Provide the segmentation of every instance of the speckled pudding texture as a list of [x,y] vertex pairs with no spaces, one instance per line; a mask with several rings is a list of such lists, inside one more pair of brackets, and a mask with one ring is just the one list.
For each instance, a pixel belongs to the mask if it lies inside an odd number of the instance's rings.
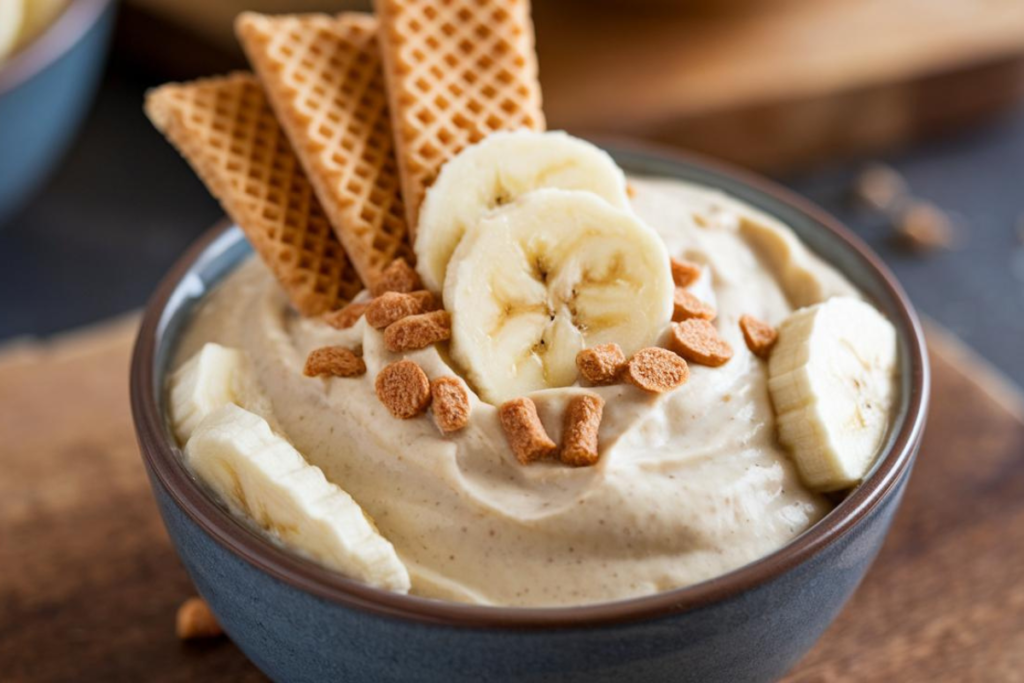
[[[459,373],[440,346],[398,355],[385,350],[381,333],[361,321],[348,330],[335,330],[317,319],[301,319],[289,310],[284,294],[262,264],[254,258],[230,276],[203,304],[177,348],[177,366],[208,341],[245,350],[267,400],[261,413],[312,463],[362,505],[410,570],[413,594],[471,603],[507,606],[567,606],[630,598],[685,586],[718,576],[773,552],[814,524],[832,508],[830,502],[803,487],[790,460],[776,441],[764,363],[746,349],[737,320],[746,313],[777,325],[794,309],[837,295],[860,296],[842,276],[802,246],[792,232],[778,221],[720,193],[672,180],[632,178],[634,211],[661,235],[669,254],[705,266],[693,292],[717,308],[716,328],[736,353],[719,369],[693,365],[688,383],[659,397],[626,385],[548,389],[531,394],[549,434],[558,441],[565,404],[583,390],[600,394],[607,402],[600,430],[600,460],[596,467],[575,469],[553,462],[521,466],[509,450],[494,407],[473,396],[470,425],[456,434],[443,436],[428,416],[402,421],[392,418],[373,392],[377,371],[404,356],[416,361],[431,378]],[[302,368],[309,351],[327,345],[361,348],[369,372],[359,378],[304,378]]]

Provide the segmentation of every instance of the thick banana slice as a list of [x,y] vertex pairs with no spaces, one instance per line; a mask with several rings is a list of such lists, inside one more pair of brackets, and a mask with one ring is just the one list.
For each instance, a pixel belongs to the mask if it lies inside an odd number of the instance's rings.
[[624,174],[606,152],[587,142],[560,132],[515,131],[493,133],[480,142],[467,148],[444,165],[437,179],[428,192],[420,212],[415,244],[417,267],[425,286],[435,292],[442,289],[449,260],[466,231],[474,228],[484,214],[515,199],[526,192],[543,187],[591,191],[616,207],[629,207]]
[[853,298],[837,297],[792,313],[779,328],[779,337],[769,359],[768,385],[777,418],[779,440],[790,451],[806,484],[821,491],[837,490],[854,485],[869,471],[886,435],[896,394],[897,349],[896,332],[891,323],[869,304]]
[[227,404],[209,415],[196,427],[185,448],[186,460],[191,469],[237,513],[244,515],[289,546],[299,550],[325,566],[352,578],[392,591],[407,592],[411,586],[408,572],[393,547],[379,532],[357,503],[345,492],[326,479],[319,468],[308,464],[302,455],[283,438],[273,433],[268,423],[257,415],[233,404]]
[[460,365],[483,399],[496,404],[538,389],[571,385],[576,379],[575,357],[582,348],[615,341],[627,355],[655,342],[671,318],[673,285],[667,253],[658,235],[631,212],[616,208],[589,192],[543,189],[527,193],[507,206],[480,219],[478,228],[467,234],[455,252],[447,272],[444,291],[445,306],[452,314],[451,357]]
[[174,372],[170,381],[170,411],[173,430],[180,443],[186,443],[197,425],[208,415],[227,404],[233,404],[249,407],[246,396],[249,391],[247,377],[248,360],[244,352],[212,343],[208,343]]
[[25,9],[24,4],[25,0],[0,0],[0,63],[14,50],[18,41],[24,22]]

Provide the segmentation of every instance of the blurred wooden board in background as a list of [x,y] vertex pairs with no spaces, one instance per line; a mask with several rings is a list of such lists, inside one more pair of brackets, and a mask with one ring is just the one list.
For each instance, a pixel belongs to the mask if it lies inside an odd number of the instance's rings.
[[[535,9],[546,110],[552,123],[586,132],[594,131],[647,138],[711,154],[760,169],[783,170],[844,156],[868,154],[974,123],[1017,102],[1024,93],[1024,1],[1011,0],[733,0],[716,12],[694,10],[692,1],[672,10],[634,3],[602,3],[603,11],[590,10],[578,2],[536,2]],[[610,4],[624,9],[609,12]]]
[[[0,679],[12,682],[87,680],[108,681],[261,681],[265,679],[228,640],[181,644],[174,636],[174,611],[194,591],[164,532],[135,443],[128,402],[128,365],[137,319],[131,317],[84,332],[68,334],[46,343],[25,342],[0,348],[0,634]],[[929,332],[934,371],[932,411],[922,452],[888,541],[858,592],[819,644],[786,680],[803,683],[879,680],[931,683],[942,681],[1019,681],[1024,667],[1024,408],[1020,395],[960,344],[934,329]]]
[[[546,112],[551,126],[579,133],[638,137],[673,144],[766,171],[791,170],[842,157],[868,155],[968,126],[1013,106],[1024,94],[1024,2],[1017,0],[559,0],[533,0]],[[134,35],[122,35],[120,42],[134,57],[173,78],[192,77],[244,65],[230,28],[234,15],[245,8],[265,12],[332,11],[370,8],[370,0],[128,0],[124,20]]]

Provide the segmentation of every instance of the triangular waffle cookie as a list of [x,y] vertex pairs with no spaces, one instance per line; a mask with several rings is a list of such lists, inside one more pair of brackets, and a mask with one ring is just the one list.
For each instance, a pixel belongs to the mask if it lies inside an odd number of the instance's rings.
[[400,190],[377,38],[377,22],[371,15],[348,13],[336,17],[322,14],[268,16],[244,12],[235,23],[238,36],[336,232],[363,281],[369,285],[398,256],[412,262]]
[[524,128],[542,130],[544,126],[529,0],[452,0],[443,3],[423,0],[376,0],[375,6],[380,24],[380,38],[406,211],[413,234],[420,204],[442,165],[461,150],[495,131]]
[[259,82],[252,74],[238,73],[223,77],[203,79],[189,83],[165,85],[147,93],[146,114],[184,156],[231,217],[242,228],[250,242],[283,286],[295,308],[305,315],[314,316],[343,306],[363,288],[331,227],[265,97]]

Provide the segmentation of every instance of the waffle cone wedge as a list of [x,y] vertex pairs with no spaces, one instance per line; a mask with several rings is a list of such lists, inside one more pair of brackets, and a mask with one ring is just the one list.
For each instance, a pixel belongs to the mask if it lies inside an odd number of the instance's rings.
[[235,25],[239,39],[339,238],[364,283],[371,284],[394,259],[401,257],[413,263],[402,202],[377,37],[377,22],[370,14],[347,13],[336,16],[313,14],[269,16],[248,12],[239,15]]
[[227,76],[164,85],[147,93],[145,111],[154,124],[184,156],[229,215],[241,227],[251,244],[284,288],[293,306],[305,316],[315,316],[343,306],[361,290],[362,284],[333,231],[265,97],[259,82],[249,73],[235,73]]
[[420,0],[374,0],[380,27],[380,40],[404,201],[411,232],[415,235],[416,218],[425,193],[443,164],[458,152],[495,131],[522,129],[544,130],[529,0],[453,0],[443,3]]

